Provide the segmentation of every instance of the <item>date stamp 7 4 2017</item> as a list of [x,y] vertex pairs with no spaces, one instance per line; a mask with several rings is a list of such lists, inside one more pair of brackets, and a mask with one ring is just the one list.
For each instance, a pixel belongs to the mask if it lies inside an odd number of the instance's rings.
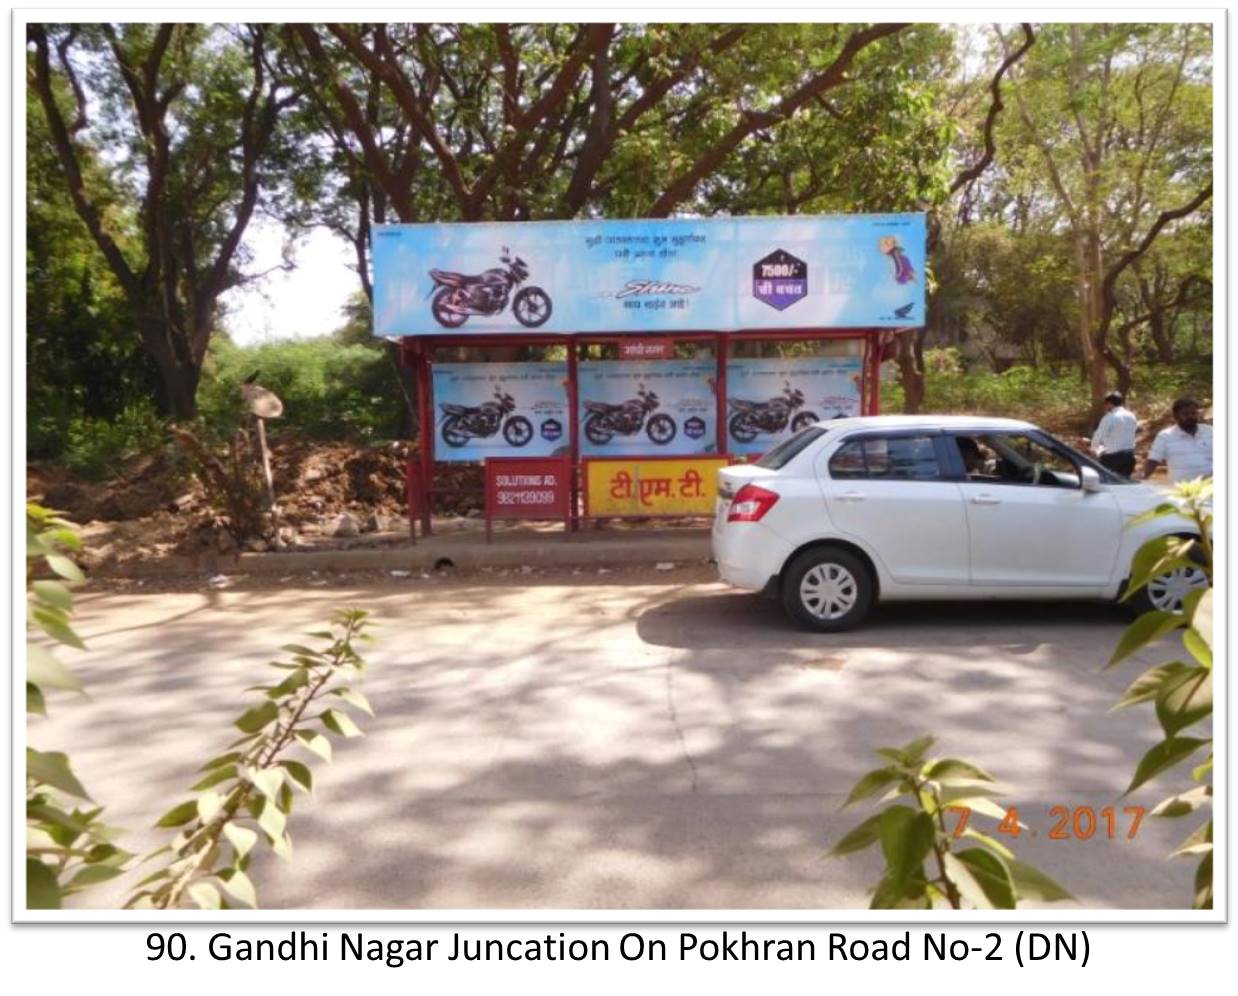
[[[1047,820],[1052,824],[1046,835],[1050,840],[1087,840],[1097,837],[1101,839],[1134,839],[1138,833],[1146,811],[1144,806],[1105,806],[1098,811],[1090,806],[1077,806],[1055,805],[1048,809]],[[1034,837],[1040,836],[1038,830],[1021,821],[1018,807],[1008,807],[1003,812],[995,832],[1017,839],[1022,832]],[[967,829],[973,810],[966,806],[948,806],[944,812],[956,821],[951,829],[954,838],[961,838]]]

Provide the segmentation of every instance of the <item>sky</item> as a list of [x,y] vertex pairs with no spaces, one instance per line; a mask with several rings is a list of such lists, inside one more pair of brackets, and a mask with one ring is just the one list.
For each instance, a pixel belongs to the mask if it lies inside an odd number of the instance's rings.
[[[340,310],[351,295],[360,290],[360,283],[354,269],[355,256],[345,240],[325,229],[315,228],[298,246],[293,257],[295,267],[289,272],[276,271],[246,286],[231,291],[222,299],[226,310],[224,325],[234,341],[242,346],[280,339],[304,338],[328,334],[345,322]],[[268,219],[255,219],[246,232],[246,244],[254,256],[247,272],[259,273],[280,265],[283,227]]]

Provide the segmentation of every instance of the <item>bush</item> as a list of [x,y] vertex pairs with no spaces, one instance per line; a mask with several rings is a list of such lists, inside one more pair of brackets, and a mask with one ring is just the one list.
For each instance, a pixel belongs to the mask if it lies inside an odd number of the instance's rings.
[[100,480],[116,473],[121,463],[134,456],[153,453],[161,449],[165,442],[165,424],[149,401],[128,404],[116,419],[75,418],[68,425],[62,463],[75,473],[87,479]]
[[317,438],[374,440],[399,436],[404,401],[396,371],[386,350],[359,345],[344,345],[329,337],[239,347],[221,339],[213,346],[198,394],[199,410],[206,424],[221,435],[230,435],[244,415],[239,402],[239,386],[255,372],[259,383],[279,396],[284,404],[284,417],[269,423],[272,433],[291,428]]

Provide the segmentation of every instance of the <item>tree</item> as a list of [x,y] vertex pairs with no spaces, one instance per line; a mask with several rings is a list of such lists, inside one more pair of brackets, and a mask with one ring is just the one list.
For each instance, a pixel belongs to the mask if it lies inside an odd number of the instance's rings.
[[195,414],[195,394],[221,294],[245,281],[242,236],[257,210],[277,208],[295,149],[280,120],[297,100],[264,26],[218,27],[186,24],[61,26],[29,25],[27,79],[39,102],[71,203],[121,289],[133,325],[160,374],[163,409],[181,419]]
[[1093,417],[1110,387],[1107,366],[1115,372],[1118,390],[1127,391],[1131,377],[1129,362],[1111,341],[1112,322],[1119,309],[1119,286],[1137,274],[1137,266],[1161,236],[1173,233],[1211,198],[1211,161],[1210,32],[1202,25],[1073,24],[1044,26],[1033,56],[1014,74],[1019,133],[1029,152],[1013,165],[1014,180],[1051,193],[1053,205],[1070,235],[1075,269],[1078,347],[1090,390]]

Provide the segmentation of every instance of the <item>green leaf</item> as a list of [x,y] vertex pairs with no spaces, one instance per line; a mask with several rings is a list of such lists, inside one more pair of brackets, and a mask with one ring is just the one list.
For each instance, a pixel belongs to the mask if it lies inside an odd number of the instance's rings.
[[1147,701],[1155,699],[1165,681],[1189,669],[1188,665],[1177,661],[1173,661],[1154,666],[1141,674],[1126,690],[1123,695],[1110,711],[1114,711]]
[[42,693],[38,686],[32,682],[26,681],[26,713],[46,716],[47,714],[45,701]]
[[1167,679],[1159,690],[1156,701],[1156,715],[1167,736],[1171,737],[1180,731],[1211,715],[1213,711],[1212,670],[1205,668],[1193,668]]
[[76,797],[89,800],[91,797],[70,769],[68,755],[58,752],[41,752],[27,748],[27,775],[36,781],[53,787]]
[[1196,781],[1201,781],[1211,773],[1213,766],[1213,756],[1211,753],[1206,760],[1206,761],[1196,767],[1192,771],[1192,778]]
[[374,712],[368,700],[364,694],[357,690],[349,687],[342,687],[334,690],[332,694],[339,696],[344,702],[357,708],[371,716],[374,716]]
[[296,644],[288,644],[282,646],[280,649],[292,654],[309,658],[315,661],[322,660],[322,654],[318,651]]
[[201,909],[208,910],[221,909],[221,897],[215,886],[204,880],[199,880],[189,885],[187,891],[196,904]]
[[950,807],[960,807],[969,809],[973,812],[999,820],[1005,819],[1006,813],[1006,808],[993,801],[989,796],[968,794],[974,789],[969,788],[956,796],[947,796],[949,789],[942,793],[941,803],[943,808]]
[[62,909],[60,886],[55,875],[45,863],[35,857],[26,857],[26,909]]
[[313,775],[307,765],[295,760],[282,760],[278,764],[285,769],[294,782],[300,786],[308,793],[313,793]]
[[340,710],[329,709],[324,712],[320,718],[326,728],[336,734],[348,738],[362,736],[362,732],[348,715]]
[[890,807],[883,811],[878,826],[878,834],[891,882],[896,889],[901,890],[914,874],[922,874],[923,862],[931,850],[935,837],[935,828],[932,818],[927,814],[902,805]]
[[1170,858],[1182,856],[1194,856],[1209,853],[1213,847],[1213,827],[1212,820],[1208,820],[1189,835],[1169,856]]
[[224,834],[233,847],[238,860],[244,858],[250,851],[259,838],[256,832],[230,821],[224,825]]
[[67,888],[75,891],[108,881],[123,874],[125,869],[109,864],[96,863],[85,866],[76,873],[68,883]]
[[1127,657],[1183,625],[1185,621],[1183,615],[1157,610],[1153,610],[1140,615],[1126,628],[1105,668],[1112,667]]
[[282,681],[267,692],[267,697],[273,700],[281,698],[290,694],[305,686],[309,683],[309,668],[300,665]]
[[969,825],[963,832],[962,837],[976,840],[984,845],[1009,862],[1014,858],[1013,852],[1001,842],[994,838],[984,834]]
[[79,567],[70,559],[62,554],[50,553],[45,558],[48,565],[54,572],[67,580],[75,582],[85,582],[85,576]]
[[944,758],[927,763],[921,772],[922,778],[939,782],[941,785],[962,782],[982,781],[993,782],[993,777],[981,768],[963,760],[952,758]]
[[291,862],[293,857],[292,846],[290,835],[285,834],[276,839],[271,842],[271,847],[275,854],[284,860]]
[[73,605],[73,597],[68,588],[59,581],[34,581],[31,587],[39,599],[65,612],[71,612]]
[[234,868],[222,871],[219,876],[222,887],[233,898],[251,908],[257,908],[257,901],[255,889],[251,881],[243,871]]
[[1009,871],[1004,860],[990,851],[980,848],[969,848],[956,854],[947,853],[944,858],[945,869],[949,878],[954,881],[961,895],[979,909],[1012,909],[1016,907],[1014,885]]
[[830,851],[830,856],[840,856],[864,849],[870,846],[878,840],[878,828],[882,813],[876,813],[848,832]]
[[1006,860],[1006,866],[1013,882],[1018,899],[1041,902],[1051,902],[1071,900],[1075,897],[1051,878],[1027,863],[1012,858]]
[[278,717],[279,710],[276,704],[270,701],[265,701],[260,704],[249,709],[236,720],[234,725],[243,732],[247,734],[257,733]]
[[83,688],[77,677],[45,647],[37,645],[27,645],[27,680],[43,688],[82,692]]
[[294,735],[306,748],[321,757],[329,763],[332,759],[332,746],[325,736],[309,730],[296,730]]
[[1195,889],[1193,903],[1193,909],[1213,909],[1213,855],[1210,851],[1203,858],[1197,868],[1194,885]]
[[906,882],[898,883],[888,873],[879,881],[870,904],[870,909],[930,909],[932,905],[929,884],[922,873],[913,874]]
[[1167,798],[1155,806],[1148,815],[1155,817],[1170,818],[1175,818],[1190,814],[1210,800],[1212,793],[1211,785],[1201,785],[1179,794]]
[[244,756],[239,752],[232,751],[211,759],[202,766],[199,770],[205,772],[226,765],[232,764],[240,759]]
[[1130,785],[1123,795],[1128,795],[1153,778],[1184,760],[1210,741],[1203,739],[1184,737],[1170,737],[1151,748],[1140,761]]
[[899,771],[893,768],[883,768],[868,772],[859,779],[844,802],[842,808],[849,806],[856,802],[874,795],[893,782],[899,781],[903,776]]
[[1188,628],[1183,634],[1183,644],[1188,651],[1203,668],[1212,669],[1213,661],[1211,648],[1195,628]]
[[189,800],[174,807],[164,814],[156,823],[156,827],[171,828],[182,826],[198,816],[197,800]]
[[190,791],[202,791],[237,777],[238,770],[235,764],[229,764],[211,769],[207,775],[192,786]]
[[1192,628],[1206,644],[1210,651],[1213,645],[1213,590],[1210,586],[1204,592],[1197,603],[1192,614]]

